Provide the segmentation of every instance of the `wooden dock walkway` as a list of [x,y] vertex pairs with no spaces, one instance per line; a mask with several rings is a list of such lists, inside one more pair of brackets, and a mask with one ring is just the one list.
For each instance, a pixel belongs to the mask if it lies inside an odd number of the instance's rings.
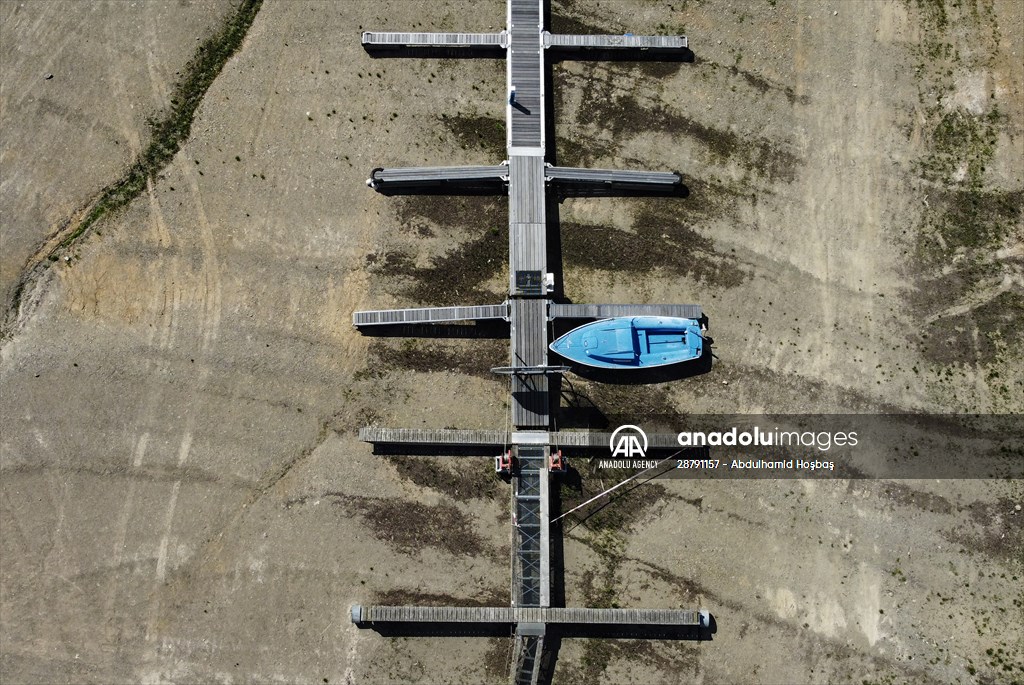
[[[360,428],[358,433],[359,441],[384,445],[443,445],[493,446],[497,452],[512,445],[541,445],[553,448],[572,448],[602,450],[609,450],[611,433],[600,431],[514,431],[510,433],[496,430],[444,429],[422,429],[390,428],[372,426]],[[648,433],[649,449],[679,449],[676,433]]]
[[[509,50],[506,62],[510,98],[508,105],[509,220],[511,329],[510,367],[547,365],[547,294],[542,282],[539,291],[524,292],[522,275],[534,274],[543,281],[547,272],[546,206],[544,149],[545,139],[544,132],[543,53],[541,41],[543,0],[509,0]],[[550,401],[547,375],[512,376],[512,425],[519,428],[548,429]]]
[[[547,166],[538,154],[512,155],[506,164],[485,166],[416,167],[378,168],[373,170],[365,183],[371,188],[386,193],[390,190],[422,188],[426,189],[447,187],[452,189],[492,187],[501,190],[507,189],[511,198],[521,203],[519,208],[523,215],[529,213],[531,203],[537,198],[544,198],[544,181],[566,187],[594,187],[641,191],[679,189],[682,185],[681,176],[676,172],[664,172],[637,170],[588,169],[582,168]],[[519,174],[520,188],[510,188],[510,165],[525,168],[537,164],[543,167],[542,174],[528,168],[527,173]]]
[[509,320],[509,307],[507,303],[495,305],[460,306],[358,311],[353,313],[353,326],[359,327],[421,323],[437,323],[504,319]]
[[[509,0],[509,49],[507,57],[507,94],[515,87],[515,99],[508,104],[508,144],[511,154],[544,154],[545,137],[544,124],[545,120],[543,48],[541,34],[543,27],[543,0]],[[536,152],[528,152],[529,148]]]
[[624,316],[662,316],[695,319],[702,319],[703,311],[700,305],[680,304],[564,304],[552,303],[548,310],[549,319],[563,318],[600,319]]
[[590,49],[606,50],[611,49],[623,49],[665,51],[676,52],[689,46],[686,36],[635,36],[630,34],[616,35],[599,35],[552,34],[546,31],[543,34],[543,44],[545,48]]
[[[510,277],[514,279],[516,273],[523,271],[539,271],[545,274],[547,265],[545,168],[542,157],[517,155],[510,157],[509,170],[509,217]],[[516,295],[514,283],[510,283],[510,292]]]
[[399,48],[444,47],[499,48],[506,48],[507,34],[503,31],[499,33],[441,33],[419,32],[363,32],[361,41],[365,48]]
[[545,169],[545,177],[551,182],[562,185],[577,186],[591,186],[612,187],[624,189],[646,190],[656,188],[674,189],[682,185],[681,176],[676,172],[663,172],[635,170],[586,169],[580,168],[551,166]]
[[504,185],[508,180],[508,167],[504,164],[488,166],[418,167],[379,168],[372,171],[366,182],[369,187],[380,190],[408,187],[422,188],[437,187],[448,185],[479,185],[483,184]]
[[[543,52],[541,42],[543,0],[509,0],[509,50],[506,62],[509,99],[507,106],[508,117],[510,306],[511,340],[510,367],[547,366],[547,262],[544,134]],[[540,444],[514,445],[518,469],[513,487],[513,603],[516,610],[550,607],[550,570],[548,446]],[[511,379],[512,427],[546,431],[550,423],[549,378],[545,375],[512,375]],[[514,658],[516,682],[535,683],[539,679],[543,639],[535,635],[517,635]],[[535,620],[524,618],[523,622],[544,624],[537,611]]]
[[435,607],[413,606],[366,606],[356,605],[351,608],[352,620],[358,624],[393,623],[505,623],[511,624],[526,623],[624,625],[702,626],[700,611],[685,609],[618,609],[539,607]]
[[[547,365],[547,300],[520,298],[511,301],[511,366],[537,367]],[[548,429],[549,425],[550,398],[548,390],[549,382],[546,375],[512,375],[512,425],[518,428]]]
[[[376,326],[457,322],[469,322],[500,319],[508,321],[512,318],[510,302],[500,304],[467,306],[415,308],[383,310],[366,310],[353,312],[353,325],[358,328]],[[703,318],[703,310],[699,305],[681,304],[573,304],[551,303],[545,300],[547,320],[552,320],[560,318],[599,319],[623,316],[664,316],[697,319]],[[517,242],[515,249],[527,254],[530,249],[538,250],[526,263],[544,267],[538,249],[539,238],[530,235],[535,229],[533,225],[527,225],[513,237]],[[524,333],[519,344],[524,345],[529,339],[529,334]],[[516,286],[514,282],[510,287],[514,291]],[[520,367],[525,365],[520,363],[513,366]]]

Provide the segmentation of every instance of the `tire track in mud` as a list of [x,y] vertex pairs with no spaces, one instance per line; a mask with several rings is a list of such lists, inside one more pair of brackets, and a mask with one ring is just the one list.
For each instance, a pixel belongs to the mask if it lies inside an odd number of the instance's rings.
[[[147,348],[161,351],[157,354],[149,356],[145,365],[146,379],[162,378],[166,372],[166,355],[162,353],[171,346],[174,339],[178,311],[181,299],[179,289],[173,286],[174,280],[165,272],[163,289],[155,290],[150,304],[144,311],[149,315],[144,323],[148,325]],[[142,466],[151,433],[145,428],[152,422],[161,393],[158,385],[151,380],[146,395],[146,399],[140,406],[134,422],[137,432],[130,458],[129,468],[136,470]],[[132,478],[118,516],[112,554],[113,568],[119,568],[124,561],[128,529],[135,502],[138,483]],[[152,176],[146,180],[152,232],[161,247],[170,247],[171,238],[156,195]],[[121,74],[116,71],[112,75],[112,81],[120,86],[119,111],[122,132],[128,141],[134,158],[141,153],[142,147],[137,131],[130,126],[130,116],[124,109],[127,98]],[[113,620],[117,600],[121,590],[117,573],[110,573],[103,608],[104,625],[112,632],[120,629]],[[171,286],[171,306],[168,310],[168,290]],[[110,640],[116,636],[111,632]]]
[[[131,456],[130,468],[135,471],[142,467],[151,434],[146,429],[155,418],[159,403],[163,396],[161,379],[165,377],[168,371],[167,351],[173,347],[176,338],[182,294],[173,275],[177,270],[177,258],[172,269],[162,269],[164,276],[164,286],[153,293],[153,299],[147,310],[150,314],[148,323],[150,331],[147,342],[147,348],[158,352],[148,358],[145,367],[147,378],[151,379],[145,400],[137,414],[135,424],[140,429]],[[118,567],[122,563],[127,542],[127,531],[135,501],[138,484],[137,479],[132,479],[119,515],[113,553],[114,566]],[[150,207],[151,225],[160,246],[170,247],[171,238],[154,190],[152,179],[148,179],[147,186]],[[105,624],[111,625],[119,588],[116,574],[111,574],[104,609]]]
[[[211,361],[218,336],[222,307],[222,284],[219,264],[213,232],[205,211],[196,174],[185,162],[176,165],[184,178],[193,198],[197,225],[199,229],[202,249],[203,294],[202,301],[202,314],[199,325],[200,345],[198,370],[191,393],[193,397],[186,403],[188,408],[177,456],[176,469],[183,469],[190,455],[198,411],[194,399],[203,395],[212,371]],[[163,523],[163,531],[157,553],[154,583],[147,619],[146,639],[150,642],[155,639],[158,627],[162,594],[161,588],[166,579],[168,552],[178,497],[183,480],[179,477],[172,486]]]
[[[155,291],[148,311],[150,315],[148,348],[160,351],[146,361],[146,376],[154,379],[135,424],[140,428],[131,457],[131,468],[137,470],[143,465],[150,437],[147,427],[153,422],[163,396],[162,381],[171,369],[167,351],[174,348],[181,315],[180,309],[184,295],[179,272],[180,262],[176,255],[162,270],[163,286]],[[202,313],[199,329],[201,339],[199,367],[193,390],[200,395],[210,375],[209,357],[217,337],[221,308],[221,282],[213,234],[203,206],[195,174],[186,164],[177,164],[192,193],[200,235],[202,255]],[[159,614],[160,588],[166,576],[171,529],[182,480],[179,476],[172,485],[163,526],[164,531],[156,553],[155,584],[147,614],[146,640],[153,640]],[[154,176],[159,169],[151,169],[144,181],[150,207],[150,223],[155,241],[163,249],[171,247],[172,238],[155,192]],[[113,552],[115,567],[122,562],[127,542],[128,527],[135,504],[137,481],[132,478],[118,520]],[[178,449],[176,470],[185,467],[192,446],[196,412],[191,403]],[[116,575],[111,575],[104,604],[105,623],[116,631],[112,623],[119,587]],[[147,68],[153,91],[160,101],[169,99],[169,89],[156,72],[150,55]],[[145,154],[135,130],[128,135],[136,159]],[[149,25],[150,33],[155,32],[155,26]],[[115,75],[115,81],[120,82],[120,75]]]

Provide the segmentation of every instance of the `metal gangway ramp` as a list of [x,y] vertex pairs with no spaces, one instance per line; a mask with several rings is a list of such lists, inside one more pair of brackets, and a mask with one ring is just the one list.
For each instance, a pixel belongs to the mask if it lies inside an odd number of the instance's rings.
[[514,600],[515,606],[528,606],[545,607],[550,606],[550,574],[542,572],[550,567],[548,480],[547,466],[548,446],[517,445],[515,449],[517,471],[513,488],[514,508],[515,549],[513,563],[518,582],[514,589],[516,593]]
[[[548,460],[548,446],[516,445],[515,450],[517,471],[513,487],[514,506],[513,535],[513,605],[519,607],[550,607],[550,566]],[[513,663],[516,683],[536,684],[539,680],[545,630],[544,622],[521,622],[517,627],[513,653]]]
[[[680,187],[682,178],[675,172],[587,169],[551,166],[545,159],[546,55],[553,51],[567,56],[576,51],[640,51],[688,52],[686,37],[554,35],[544,30],[544,0],[507,0],[506,30],[493,34],[364,32],[361,41],[368,50],[435,48],[470,51],[500,46],[506,55],[506,160],[492,166],[374,169],[366,183],[377,192],[450,191],[502,185],[509,197],[509,253],[508,300],[498,305],[360,311],[353,314],[353,324],[363,331],[383,327],[504,319],[509,324],[510,365],[492,370],[510,377],[510,431],[363,428],[359,438],[383,446],[481,447],[511,445],[512,567],[511,599],[509,607],[352,607],[352,621],[361,626],[412,623],[488,623],[515,626],[511,682],[523,685],[535,685],[541,678],[548,625],[706,626],[706,622],[693,610],[560,608],[551,606],[550,492],[554,444],[586,448],[608,444],[606,433],[566,433],[552,430],[549,375],[568,368],[548,365],[549,324],[555,319],[701,312],[694,305],[574,305],[552,303],[548,268],[547,207],[549,187],[574,186],[662,192]],[[651,444],[671,449],[674,436],[661,436]]]

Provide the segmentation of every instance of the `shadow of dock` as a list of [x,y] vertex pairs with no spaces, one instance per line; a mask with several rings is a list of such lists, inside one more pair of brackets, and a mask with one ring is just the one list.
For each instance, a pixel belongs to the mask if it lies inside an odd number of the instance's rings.
[[661,50],[654,48],[635,48],[616,47],[607,49],[591,48],[568,50],[563,48],[550,50],[546,62],[551,63],[557,63],[571,61],[599,61],[620,63],[624,62],[647,63],[653,62],[660,63],[693,63],[696,59],[695,54],[690,48]]
[[638,197],[668,197],[684,199],[690,196],[690,190],[685,184],[669,185],[648,185],[633,187],[619,183],[609,185],[559,182],[553,185],[553,194],[559,203],[566,199],[583,198]]
[[389,337],[467,339],[508,339],[510,335],[509,323],[501,320],[481,321],[474,324],[421,324],[417,323],[367,326],[360,328],[361,335],[368,337]]
[[[550,652],[552,640],[580,638],[633,639],[677,641],[711,641],[717,632],[717,624],[714,616],[709,616],[709,626],[674,626],[639,624],[595,624],[547,623],[546,648]],[[484,636],[508,636],[514,634],[514,627],[507,623],[403,623],[375,623],[367,626],[384,637],[423,637],[434,636],[457,637]]]
[[425,46],[415,47],[393,46],[380,46],[363,44],[364,51],[372,57],[385,59],[394,58],[466,59],[506,59],[507,50],[499,45],[481,46],[471,46],[465,45],[454,47],[439,47]]
[[438,180],[401,184],[387,183],[373,189],[377,192],[387,197],[404,196],[492,196],[507,195],[507,185],[502,181],[469,181],[461,180]]

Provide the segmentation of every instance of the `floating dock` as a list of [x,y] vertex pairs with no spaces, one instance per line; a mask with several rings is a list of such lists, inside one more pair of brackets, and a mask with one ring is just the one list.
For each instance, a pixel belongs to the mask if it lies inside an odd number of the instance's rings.
[[507,47],[507,33],[503,31],[499,33],[439,33],[417,32],[363,32],[362,37],[362,44],[366,49],[381,48],[490,48],[503,49]]
[[566,608],[548,607],[433,607],[411,606],[364,606],[356,605],[351,608],[351,620],[358,625],[368,625],[388,623],[506,623],[510,624],[529,623],[571,624],[697,626],[702,624],[700,612],[692,610]]
[[509,307],[507,303],[496,305],[416,308],[408,309],[362,311],[353,313],[353,325],[357,327],[425,323],[471,322],[498,319],[509,320]]
[[[492,447],[496,450],[512,445],[543,445],[561,449],[587,449],[600,450],[609,448],[611,432],[589,431],[520,431],[509,433],[497,430],[425,429],[391,428],[370,426],[361,428],[358,434],[359,440],[377,445],[440,446],[469,446]],[[648,433],[649,450],[679,450],[678,434]]]
[[544,31],[542,40],[545,48],[562,48],[590,50],[612,50],[616,49],[664,51],[674,53],[688,48],[688,42],[686,36],[635,36],[630,34],[622,35],[568,35],[552,34]]
[[[379,192],[442,191],[491,186],[509,194],[509,266],[508,299],[500,305],[422,308],[355,312],[352,323],[363,331],[378,327],[507,320],[510,338],[510,365],[493,371],[511,377],[510,432],[364,427],[359,439],[379,445],[404,446],[510,448],[517,464],[511,475],[513,503],[512,594],[510,607],[465,607],[353,606],[351,619],[359,626],[412,623],[483,623],[516,626],[511,681],[525,685],[539,682],[548,624],[707,626],[699,611],[676,609],[604,609],[551,607],[550,485],[553,448],[607,448],[610,434],[552,431],[549,375],[566,370],[548,365],[549,326],[554,319],[654,315],[700,318],[704,315],[697,305],[617,305],[561,304],[551,301],[552,275],[548,271],[547,192],[549,187],[665,193],[683,187],[678,172],[592,169],[553,166],[546,161],[545,90],[546,55],[553,50],[563,56],[592,51],[628,54],[647,51],[688,54],[685,36],[557,35],[544,30],[544,0],[508,0],[507,29],[498,33],[423,33],[363,32],[362,43],[369,51],[400,48],[500,49],[505,51],[507,159],[498,166],[377,168],[366,183]],[[650,437],[651,449],[677,448],[674,435]]]

